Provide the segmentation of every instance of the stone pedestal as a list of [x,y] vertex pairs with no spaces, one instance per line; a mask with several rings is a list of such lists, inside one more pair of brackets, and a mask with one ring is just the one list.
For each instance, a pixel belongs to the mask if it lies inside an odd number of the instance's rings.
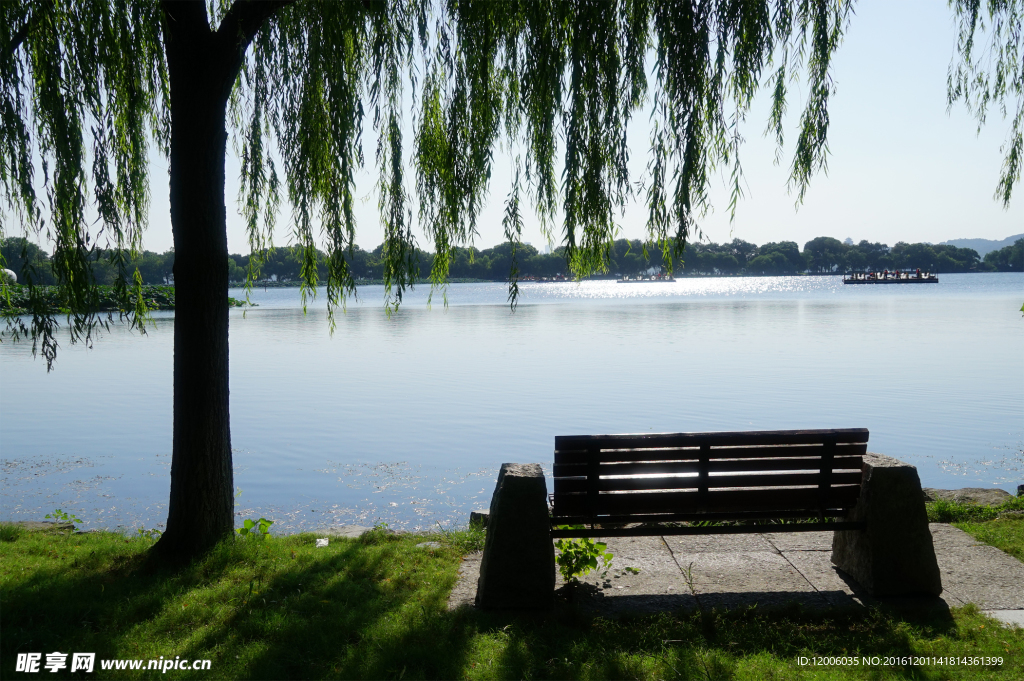
[[834,533],[832,563],[849,575],[874,596],[940,595],[942,588],[919,477],[915,467],[884,455],[869,453],[864,457],[861,495],[856,506],[844,519],[852,521],[866,521],[868,529],[861,531],[838,531]]
[[469,524],[472,526],[479,526],[485,528],[487,527],[489,518],[489,509],[479,509],[477,510],[471,511]]
[[477,590],[476,606],[487,609],[545,609],[554,606],[555,560],[547,509],[545,480],[539,464],[522,464],[504,463],[501,467],[490,507],[485,544]]

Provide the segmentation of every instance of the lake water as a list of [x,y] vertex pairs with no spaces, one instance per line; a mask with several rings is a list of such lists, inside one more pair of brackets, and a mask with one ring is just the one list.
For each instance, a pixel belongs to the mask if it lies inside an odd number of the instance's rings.
[[[464,523],[471,508],[486,507],[501,462],[541,462],[549,470],[554,436],[566,434],[856,427],[870,428],[870,449],[915,463],[926,487],[996,486],[1013,491],[1024,477],[1024,274],[941,275],[939,285],[843,286],[839,277],[689,279],[658,284],[524,284],[518,310],[511,315],[502,284],[453,284],[445,308],[438,293],[428,309],[426,288],[409,293],[397,314],[383,313],[383,287],[364,287],[330,334],[321,297],[303,314],[297,289],[255,290],[256,309],[231,312],[231,410],[238,517],[270,517],[281,532],[352,522],[415,529]],[[0,344],[0,453],[3,469],[2,519],[39,519],[57,507],[76,512],[88,527],[161,527],[166,515],[170,468],[173,313],[161,313],[145,337],[115,326],[90,348],[63,346],[53,373],[23,344]]]

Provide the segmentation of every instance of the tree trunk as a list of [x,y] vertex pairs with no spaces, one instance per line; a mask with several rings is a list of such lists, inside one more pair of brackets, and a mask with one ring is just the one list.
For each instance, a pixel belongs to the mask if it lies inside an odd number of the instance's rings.
[[154,549],[160,558],[174,563],[188,562],[233,533],[233,472],[230,440],[226,212],[224,203],[227,101],[250,42],[266,19],[294,0],[235,1],[214,33],[211,29],[204,0],[162,0],[163,35],[170,87],[171,138],[170,159],[170,209],[175,248],[174,278],[176,290],[172,467],[167,529]]
[[162,559],[178,563],[194,559],[233,532],[233,476],[230,438],[226,212],[224,200],[226,140],[225,113],[233,75],[225,72],[223,57],[206,23],[204,7],[201,19],[189,10],[168,12],[165,35],[171,97],[170,208],[175,251],[174,280],[175,285],[173,435],[170,496],[166,531],[155,548]]

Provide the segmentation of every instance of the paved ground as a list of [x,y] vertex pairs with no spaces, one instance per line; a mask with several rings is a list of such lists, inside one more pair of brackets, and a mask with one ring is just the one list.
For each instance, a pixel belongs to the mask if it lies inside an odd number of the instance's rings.
[[[756,604],[764,608],[796,602],[810,608],[859,607],[882,602],[869,596],[830,564],[832,532],[613,538],[604,540],[615,556],[605,578],[592,574],[585,579],[583,607],[604,615],[698,608],[735,607]],[[930,524],[944,591],[938,599],[883,599],[886,603],[916,607],[956,607],[971,602],[1006,623],[1024,626],[1024,563],[990,546],[979,543],[969,535],[947,524]],[[451,608],[472,604],[479,576],[479,553],[465,560],[449,602]],[[639,568],[637,575],[625,568]]]

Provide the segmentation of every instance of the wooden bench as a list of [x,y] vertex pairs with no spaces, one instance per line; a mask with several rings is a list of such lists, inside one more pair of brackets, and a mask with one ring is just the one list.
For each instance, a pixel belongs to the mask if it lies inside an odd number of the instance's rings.
[[[809,430],[570,436],[556,436],[553,468],[554,492],[551,496],[551,537],[596,537],[810,531],[865,529],[866,523],[836,520],[856,505],[861,490],[862,460],[868,441],[868,429]],[[590,525],[582,529],[557,529],[565,525]]]

